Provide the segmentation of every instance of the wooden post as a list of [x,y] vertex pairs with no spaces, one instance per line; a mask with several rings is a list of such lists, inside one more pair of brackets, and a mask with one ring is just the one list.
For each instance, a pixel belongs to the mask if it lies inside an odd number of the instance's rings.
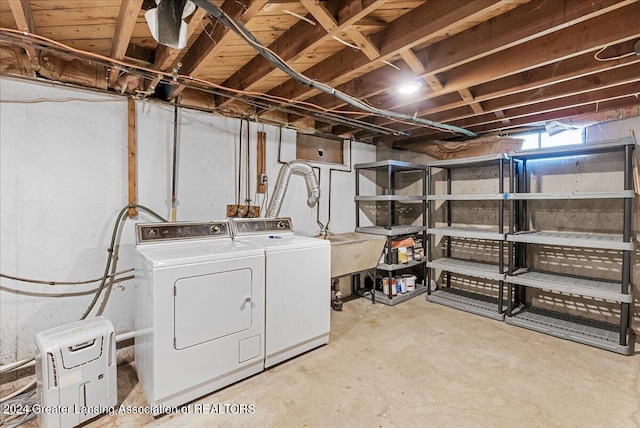
[[266,174],[266,136],[265,132],[258,131],[257,136],[257,169],[256,167],[257,175],[257,193],[265,194],[267,189],[267,183],[263,183],[261,179],[262,174]]
[[[135,100],[129,98],[128,103],[128,201],[129,205],[136,204],[137,202],[137,183],[136,178],[137,174],[136,167],[137,154],[136,135],[136,109]],[[129,208],[128,214],[131,219],[137,218],[138,214],[137,209],[132,207],[133,208]]]

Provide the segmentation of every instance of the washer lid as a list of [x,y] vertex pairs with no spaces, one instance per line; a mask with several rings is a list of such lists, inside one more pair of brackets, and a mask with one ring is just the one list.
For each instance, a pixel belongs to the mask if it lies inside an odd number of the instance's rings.
[[271,251],[287,250],[291,249],[317,247],[330,246],[330,242],[324,239],[292,234],[293,233],[283,233],[279,234],[275,234],[238,238],[235,242],[244,242],[252,245],[256,247],[264,248],[266,252]]
[[221,260],[225,260],[244,257],[261,256],[264,254],[262,249],[253,246],[243,242],[235,242],[229,239],[227,240],[216,240],[184,242],[174,242],[150,245],[140,245],[136,247],[137,252],[154,267],[164,267]]

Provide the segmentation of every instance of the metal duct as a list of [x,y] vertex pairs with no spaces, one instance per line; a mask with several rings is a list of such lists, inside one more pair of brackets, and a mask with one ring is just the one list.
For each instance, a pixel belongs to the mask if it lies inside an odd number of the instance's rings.
[[305,176],[308,193],[308,198],[307,203],[310,207],[314,207],[318,202],[320,195],[320,189],[318,181],[310,164],[307,162],[299,160],[293,160],[282,166],[276,184],[274,193],[269,203],[266,218],[274,218],[278,216],[285,195],[288,188],[290,177],[292,173],[297,173]]

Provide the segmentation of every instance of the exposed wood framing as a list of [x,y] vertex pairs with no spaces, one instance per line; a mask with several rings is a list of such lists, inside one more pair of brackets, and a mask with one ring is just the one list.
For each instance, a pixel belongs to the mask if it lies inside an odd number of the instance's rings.
[[[212,23],[206,28],[189,49],[182,61],[181,74],[187,74],[193,76],[198,76],[211,61],[225,48],[235,35],[234,33],[220,24]],[[244,25],[259,12],[267,2],[266,0],[251,0],[246,6],[240,2],[235,0],[226,0],[221,7],[224,12],[237,20]],[[169,98],[174,98],[180,94],[184,88],[181,84],[170,94]]]
[[[483,132],[496,128],[502,129],[539,122],[541,117],[545,117],[544,121],[579,114],[589,113],[602,110],[605,103],[613,101],[612,105],[616,108],[631,105],[637,105],[637,99],[631,94],[640,92],[640,82],[635,82],[573,95],[552,100],[517,106],[512,108],[503,110],[505,116],[510,121],[508,126],[501,126],[504,119],[497,118],[494,113],[488,113],[478,116],[452,121],[451,124],[466,127],[477,132]],[[412,138],[419,136],[431,136],[439,132],[422,128],[412,130]],[[397,144],[403,144],[404,140],[400,140]]]
[[[403,51],[422,44],[435,42],[472,27],[481,21],[504,12],[526,2],[526,0],[507,2],[492,0],[456,3],[457,7],[452,9],[450,0],[432,0],[395,20],[383,31],[377,34],[373,41],[380,41],[380,60],[389,60]],[[340,85],[371,70],[372,66],[367,57],[350,49],[344,49],[307,70],[305,74],[310,78],[334,85]],[[319,93],[318,91],[301,85],[294,81],[289,81],[268,93],[289,99],[306,99]]]
[[[137,204],[137,153],[136,130],[136,105],[134,100],[130,99],[128,101],[128,201],[129,205]],[[138,213],[136,207],[130,207],[128,211],[129,218],[133,219],[138,217]]]
[[[634,57],[609,63],[594,61],[592,52],[587,52],[578,56],[531,70],[523,71],[497,80],[484,83],[474,86],[475,98],[477,102],[489,103],[489,109],[501,109],[500,103],[490,103],[493,99],[501,99],[508,96],[516,96],[521,93],[527,92],[520,101],[512,98],[510,103],[513,104],[538,101],[543,94],[552,95],[548,87],[560,83],[574,81],[573,88],[588,90],[599,86],[603,78],[601,73],[629,66],[640,63],[640,58]],[[459,108],[466,106],[466,102],[458,99],[449,102],[443,101],[448,95],[440,94],[434,98],[428,97],[417,105],[410,106],[417,115],[439,120],[455,119],[457,113],[462,115],[458,117],[467,117],[468,110]],[[370,122],[379,125],[390,124],[389,120],[381,118],[373,118]],[[626,42],[621,45],[624,53],[632,48],[632,42]],[[633,76],[633,67],[628,71],[618,76]],[[572,92],[556,90],[556,94],[568,95]],[[444,116],[438,113],[448,110],[455,111]],[[374,102],[384,103],[385,101],[373,97]],[[350,128],[340,128],[338,132],[346,132]],[[583,82],[593,82],[588,86],[583,86]],[[614,83],[613,78],[608,84]]]
[[[37,28],[34,21],[31,6],[29,0],[8,0],[9,5],[14,19],[19,30],[28,32],[33,34],[37,34]],[[25,49],[29,62],[29,68],[28,72],[33,75],[40,70],[39,54],[37,50],[31,47],[26,47]]]
[[312,0],[301,0],[301,2],[304,6],[313,16],[324,29],[328,32],[336,30],[338,26],[338,22],[331,14],[323,3]]
[[359,31],[355,29],[347,29],[347,34],[355,43],[360,49],[370,60],[374,60],[380,57],[381,54],[379,49],[377,47],[367,36],[363,34]]
[[[427,47],[415,54],[420,58],[425,58],[427,72],[424,79],[467,65],[462,75],[475,69],[482,70],[473,62],[489,57],[489,61],[497,62],[491,70],[499,69],[503,59],[516,54],[515,62],[528,57],[526,70],[534,68],[538,55],[531,55],[531,52],[541,52],[553,57],[554,50],[566,43],[557,36],[549,34],[556,31],[572,32],[576,24],[605,15],[601,21],[606,19],[606,12],[610,13],[628,4],[628,1],[620,2],[613,0],[600,0],[593,2],[578,2],[567,4],[563,2],[531,2],[520,7],[517,13],[502,15],[478,25],[471,30],[458,33]],[[359,80],[363,90],[360,96],[370,99],[394,86],[384,72],[376,70]],[[345,104],[320,94],[309,101],[333,108],[339,107]],[[447,91],[451,92],[461,88],[468,88],[476,84],[477,80],[469,81],[457,88],[453,88],[447,75]],[[607,28],[611,27],[611,22],[597,22],[589,23],[589,28]],[[425,99],[443,94],[444,88],[436,89],[434,94],[425,94]],[[518,68],[499,74],[503,76],[519,72]],[[573,40],[571,49],[581,45],[577,40]],[[403,105],[396,102],[389,108],[397,108]],[[500,56],[494,55],[505,51],[509,52]],[[626,20],[633,17],[632,13]],[[545,46],[542,51],[539,46]]]
[[[286,61],[291,62],[296,60],[318,48],[327,41],[348,28],[386,2],[382,1],[373,1],[369,0],[357,2],[359,7],[353,7],[353,3],[348,3],[339,11],[336,27],[328,32],[321,26],[310,27],[308,23],[300,22],[295,25],[268,47]],[[267,79],[278,72],[269,61],[260,56],[256,56],[225,81],[222,86],[238,88],[248,90],[253,89],[257,83]],[[220,100],[220,104],[226,105],[230,101]]]
[[[165,70],[166,68],[171,66],[182,50],[163,45],[159,45],[156,50],[155,67],[160,70]],[[194,32],[201,24],[206,15],[206,11],[201,8],[197,8],[193,15],[190,18],[187,29],[187,38],[190,38]]]
[[497,118],[501,119],[502,123],[506,125],[510,124],[510,120],[505,118],[505,115],[503,111],[502,110],[498,110],[494,112],[494,113]]
[[[174,66],[175,61],[182,51],[181,49],[176,49],[163,45],[159,45],[155,53],[155,58],[154,67],[158,70],[164,71]],[[192,36],[198,26],[200,26],[206,15],[206,11],[201,8],[197,8],[193,15],[191,17],[188,25],[187,34],[188,39]],[[162,78],[161,74],[149,83],[148,88],[148,93],[153,93]]]
[[[637,104],[639,56],[633,55],[635,43],[639,40],[640,0],[476,0],[472,1],[428,0],[385,1],[381,0],[208,0],[245,25],[261,42],[301,73],[380,108],[466,128],[479,133],[492,133],[539,126],[540,121]],[[285,124],[304,132],[324,132],[367,140],[390,147],[415,147],[410,144],[433,138],[450,138],[452,134],[364,112],[356,112],[343,101],[297,82],[258,54],[239,37],[198,8],[187,20],[189,35],[186,49],[172,49],[155,43],[140,12],[156,5],[154,0],[136,0],[100,2],[53,0],[44,1],[10,0],[0,3],[2,26],[16,31],[2,31],[1,74],[38,77],[104,90],[116,87],[130,93],[145,87],[144,80],[151,81],[144,92],[149,95],[161,79],[160,72],[173,72],[195,78],[189,88],[174,87],[183,105],[236,117],[256,116],[261,122]],[[116,66],[107,73],[104,63],[80,51],[86,51],[158,71],[157,78],[132,72],[120,77]],[[263,92],[294,102],[302,100],[320,107],[319,111],[303,103],[287,112],[278,111],[280,102],[261,99],[258,110],[250,99]],[[423,90],[407,98],[393,90],[400,80],[413,77],[425,80]],[[73,47],[67,51],[47,48],[30,42],[33,33]],[[198,79],[247,93],[238,96],[220,95]],[[375,126],[411,133],[409,137],[402,135],[384,136],[376,132]],[[360,121],[352,124],[329,116],[336,114]],[[157,96],[167,97],[167,86]]]
[[[313,16],[322,26],[328,33],[335,32],[340,26],[338,22],[323,4],[315,1],[302,0],[301,2]],[[344,28],[346,33],[351,39],[370,60],[374,60],[380,56],[380,52],[373,42],[355,28],[351,27]]]
[[[423,64],[414,52],[410,49],[407,49],[400,52],[400,55],[402,58],[416,75],[421,76],[426,74],[426,70]],[[443,86],[441,82],[434,76],[424,77],[424,80],[430,87],[433,91],[439,91],[443,90]]]
[[258,131],[257,136],[257,164],[256,168],[257,176],[256,188],[256,192],[260,194],[265,194],[267,190],[267,182],[263,183],[261,179],[263,175],[267,173],[266,166],[266,133],[264,132]]
[[[122,1],[113,39],[110,56],[115,59],[120,60],[124,58],[139,14],[142,6],[143,0],[129,0]],[[119,73],[118,69],[114,67],[109,74],[109,86],[113,87],[117,80]]]
[[482,107],[479,103],[475,102],[474,103],[474,98],[470,91],[466,88],[461,88],[463,89],[458,90],[458,92],[463,100],[469,104],[469,105],[475,113],[483,113],[484,111]]
[[[548,66],[548,72],[555,74],[557,68],[562,68],[564,63],[582,54],[593,63],[590,67],[603,67],[592,59],[594,50],[602,46],[618,43],[638,37],[637,21],[640,4],[635,4],[615,10],[605,15],[599,16],[581,24],[567,27],[553,33],[510,48],[504,51],[480,58],[473,62],[459,65],[444,74],[446,78],[446,86],[442,92],[425,94],[423,100],[428,100],[447,93],[483,84],[489,80],[497,80],[534,69]],[[390,84],[379,81],[383,78],[371,72],[362,83],[366,87],[374,94],[384,91]],[[372,122],[378,124],[389,123],[383,119],[373,119]],[[411,111],[419,111],[418,116],[422,116],[425,112],[412,106]],[[476,93],[475,101],[480,103],[484,99]],[[600,28],[597,33],[592,32],[592,28]],[[402,107],[397,102],[392,108]],[[381,102],[374,97],[371,102]],[[434,120],[432,112],[428,116]],[[537,55],[530,55],[533,50]],[[508,90],[514,92],[513,86]],[[312,102],[318,102],[317,98],[312,100]],[[552,81],[557,81],[556,75]],[[545,78],[550,79],[548,73]],[[541,51],[540,46],[545,46]]]

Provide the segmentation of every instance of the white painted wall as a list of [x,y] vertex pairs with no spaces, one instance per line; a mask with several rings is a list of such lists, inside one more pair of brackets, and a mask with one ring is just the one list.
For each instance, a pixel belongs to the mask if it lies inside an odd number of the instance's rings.
[[[0,273],[50,281],[77,281],[102,276],[115,216],[127,202],[127,105],[125,99],[57,86],[0,78],[0,218]],[[225,218],[227,204],[235,202],[238,157],[239,121],[184,109],[179,116],[179,167],[177,193],[177,220],[208,220]],[[0,365],[33,355],[33,337],[36,332],[79,319],[90,301],[95,285],[71,286],[36,285],[0,278]],[[153,103],[137,103],[138,179],[138,201],[167,218],[170,214],[171,167],[173,134],[173,108]],[[279,172],[278,149],[281,133],[283,161],[293,160],[288,153],[295,153],[295,131],[251,123],[251,198],[255,200],[256,130],[264,130],[267,135],[267,168],[271,195]],[[353,199],[355,185],[354,172],[334,171],[332,175],[331,231],[335,233],[352,231],[355,224]],[[306,184],[301,176],[293,176],[279,215],[292,217],[294,228],[305,235],[317,235],[316,210],[306,206]],[[100,302],[103,313],[113,322],[117,332],[130,331],[133,326],[133,279],[115,285]],[[133,221],[127,221],[122,229],[116,270],[132,268],[135,242]],[[328,219],[329,165],[316,167],[320,175],[321,191],[319,218],[325,225]],[[354,142],[351,149],[352,163],[375,161],[375,147]],[[6,101],[60,100],[65,98],[82,99],[64,102],[12,103]],[[142,213],[137,221],[153,221],[152,217]],[[244,182],[240,199],[245,199]]]
[[614,121],[593,125],[587,128],[587,142],[591,142],[614,139],[626,137],[630,135],[630,131],[635,132],[636,143],[640,142],[640,116],[626,119]]

